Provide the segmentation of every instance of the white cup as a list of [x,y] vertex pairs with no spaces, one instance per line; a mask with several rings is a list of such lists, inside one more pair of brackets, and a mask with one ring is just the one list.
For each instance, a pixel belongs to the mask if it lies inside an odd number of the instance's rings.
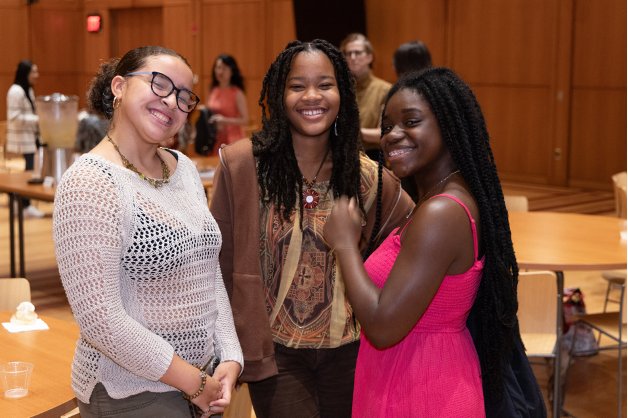
[[11,362],[0,365],[0,376],[3,385],[5,396],[9,398],[20,398],[27,395],[31,376],[34,366],[32,363],[22,362]]

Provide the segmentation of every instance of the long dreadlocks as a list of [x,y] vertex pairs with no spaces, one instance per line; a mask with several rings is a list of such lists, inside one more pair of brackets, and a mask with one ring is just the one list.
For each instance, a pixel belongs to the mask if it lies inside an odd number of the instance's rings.
[[482,238],[485,248],[485,265],[479,291],[473,307],[479,321],[479,338],[483,346],[481,361],[485,367],[484,373],[491,395],[501,398],[504,368],[518,334],[517,319],[517,296],[518,268],[513,248],[507,212],[483,114],[474,94],[468,85],[453,71],[447,68],[441,67],[404,75],[389,91],[385,103],[399,90],[408,89],[416,91],[429,105],[438,122],[441,132],[455,163],[472,192],[479,209],[482,226]]
[[[360,191],[361,182],[359,154],[361,144],[358,138],[359,130],[359,116],[354,87],[354,79],[342,54],[331,44],[323,40],[315,40],[308,43],[297,41],[290,42],[273,63],[264,78],[259,103],[262,108],[262,130],[252,134],[253,154],[258,160],[257,171],[263,202],[275,204],[280,210],[280,216],[283,221],[288,222],[298,200],[302,222],[303,210],[303,203],[301,198],[303,187],[300,170],[295,155],[289,121],[284,108],[284,89],[293,58],[300,53],[310,53],[319,51],[326,55],[334,66],[336,79],[340,95],[340,105],[337,121],[337,136],[334,129],[330,129],[329,142],[333,166],[329,185],[335,198],[345,195],[356,198],[363,213],[365,213]],[[267,118],[265,100],[270,111]]]

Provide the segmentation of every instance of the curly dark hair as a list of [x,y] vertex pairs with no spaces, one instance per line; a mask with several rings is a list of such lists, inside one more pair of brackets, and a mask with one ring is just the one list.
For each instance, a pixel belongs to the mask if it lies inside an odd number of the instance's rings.
[[100,65],[97,75],[93,79],[87,94],[87,105],[88,111],[99,115],[109,120],[113,118],[114,111],[113,104],[114,97],[111,88],[111,83],[114,77],[118,76],[122,76],[135,71],[143,66],[147,58],[154,56],[167,55],[179,58],[191,69],[191,66],[185,58],[174,51],[160,46],[142,46],[134,49],[128,52],[120,59],[114,58]]
[[518,267],[514,252],[506,207],[501,186],[489,141],[489,136],[480,106],[472,90],[453,70],[443,67],[405,74],[389,91],[386,102],[399,90],[408,89],[416,91],[428,104],[438,122],[441,132],[456,165],[468,186],[478,206],[482,227],[482,239],[485,249],[485,265],[479,291],[472,310],[476,312],[475,319],[478,323],[478,333],[475,337],[484,348],[478,351],[484,366],[483,377],[492,397],[501,398],[504,368],[515,342],[519,337],[517,315],[517,297]]
[[219,85],[219,83],[215,76],[214,68],[216,63],[219,59],[227,66],[231,69],[232,73],[230,81],[230,85],[235,86],[239,88],[244,92],[245,91],[242,77],[237,63],[233,57],[227,54],[220,54],[216,59],[212,68],[212,81],[210,87],[210,92],[215,87]]
[[[303,203],[301,198],[303,187],[302,178],[294,150],[289,121],[284,108],[284,89],[293,58],[300,53],[314,53],[318,51],[326,55],[334,66],[337,84],[340,95],[340,106],[337,118],[337,136],[330,126],[329,143],[333,165],[329,187],[333,190],[334,197],[345,195],[356,198],[364,214],[364,207],[360,192],[361,184],[359,125],[359,114],[355,94],[353,77],[343,56],[338,49],[326,41],[318,39],[307,43],[292,40],[278,56],[269,69],[264,79],[259,102],[262,109],[262,130],[252,134],[253,152],[258,161],[257,170],[263,203],[271,203],[280,208],[280,216],[283,221],[289,222],[290,216],[298,202],[301,219],[303,215]],[[266,116],[266,101],[270,117]]]

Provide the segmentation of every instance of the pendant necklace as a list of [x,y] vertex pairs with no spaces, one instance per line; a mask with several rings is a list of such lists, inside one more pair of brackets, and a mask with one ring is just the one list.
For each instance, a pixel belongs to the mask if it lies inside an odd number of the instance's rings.
[[412,211],[410,211],[406,217],[408,219],[416,209],[417,208],[418,208],[422,201],[423,201],[428,197],[430,193],[436,189],[436,188],[455,174],[459,173],[460,171],[461,170],[456,170],[443,179],[433,187],[420,199],[418,201],[415,207]]
[[313,185],[316,183],[317,177],[326,159],[329,152],[329,145],[326,153],[313,180],[309,183],[302,174],[302,179],[303,183],[307,186],[307,189],[302,191],[302,198],[303,206],[307,209],[313,209],[318,205],[319,201],[319,195],[316,191],[312,189]]
[[141,179],[148,181],[150,185],[156,188],[162,187],[166,183],[170,183],[170,172],[167,166],[157,151],[156,154],[161,163],[163,179],[153,179],[148,177],[144,174],[138,171],[121,153],[117,145],[107,133],[107,139],[111,142],[115,149],[121,157],[122,161],[126,168],[138,174]]

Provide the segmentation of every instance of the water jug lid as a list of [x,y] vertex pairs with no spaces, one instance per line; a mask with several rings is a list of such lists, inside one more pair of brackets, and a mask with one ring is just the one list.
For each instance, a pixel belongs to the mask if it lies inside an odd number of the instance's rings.
[[39,96],[36,101],[51,102],[49,101],[56,102],[61,102],[78,101],[78,96],[73,95],[71,96],[64,95],[60,93],[53,93],[52,95],[44,96]]

